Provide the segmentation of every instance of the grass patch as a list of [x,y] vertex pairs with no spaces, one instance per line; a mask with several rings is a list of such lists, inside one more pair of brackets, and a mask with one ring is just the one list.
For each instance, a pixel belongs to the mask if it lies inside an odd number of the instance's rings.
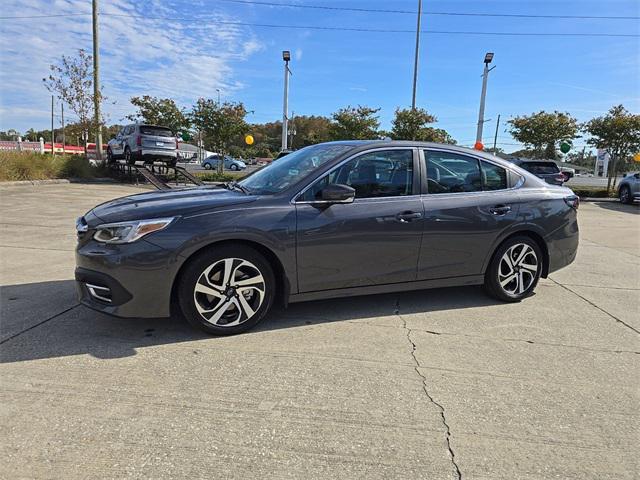
[[50,155],[31,152],[5,151],[0,151],[0,181],[41,180],[67,178],[93,178],[107,175],[104,168],[92,166],[84,156],[72,155],[57,155],[53,157]]

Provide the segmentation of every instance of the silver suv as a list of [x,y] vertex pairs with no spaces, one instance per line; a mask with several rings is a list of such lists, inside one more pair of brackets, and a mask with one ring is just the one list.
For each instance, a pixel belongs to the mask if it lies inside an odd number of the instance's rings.
[[122,128],[115,137],[109,140],[107,148],[107,156],[109,163],[122,158],[126,160],[128,164],[133,164],[137,161],[142,161],[147,164],[156,161],[161,161],[173,166],[176,162],[178,149],[177,140],[173,132],[167,127],[143,124],[131,124]]

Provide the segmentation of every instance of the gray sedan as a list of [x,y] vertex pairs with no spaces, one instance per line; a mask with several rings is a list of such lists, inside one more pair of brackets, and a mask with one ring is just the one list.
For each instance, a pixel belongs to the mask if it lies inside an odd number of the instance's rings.
[[623,179],[620,181],[618,189],[618,197],[622,203],[632,203],[637,200],[640,200],[640,171],[635,173],[627,174],[623,175]]
[[76,279],[81,302],[91,308],[122,317],[165,317],[179,311],[191,324],[213,334],[231,334],[245,331],[258,323],[275,303],[285,304],[317,299],[452,286],[483,284],[490,295],[504,302],[518,302],[532,294],[540,278],[573,262],[578,247],[577,198],[568,188],[551,185],[513,164],[475,150],[429,143],[378,141],[347,141],[314,145],[295,151],[236,183],[228,183],[225,188],[206,187],[160,191],[130,196],[99,205],[77,220],[78,239]]

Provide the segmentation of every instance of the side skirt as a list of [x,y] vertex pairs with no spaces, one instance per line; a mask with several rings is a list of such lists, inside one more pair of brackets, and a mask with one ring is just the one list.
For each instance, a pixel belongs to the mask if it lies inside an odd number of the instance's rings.
[[400,283],[376,285],[360,287],[354,287],[310,292],[295,294],[289,296],[289,303],[294,303],[315,300],[335,298],[356,296],[397,292],[459,286],[480,285],[484,283],[484,275],[472,275],[468,276],[417,281]]

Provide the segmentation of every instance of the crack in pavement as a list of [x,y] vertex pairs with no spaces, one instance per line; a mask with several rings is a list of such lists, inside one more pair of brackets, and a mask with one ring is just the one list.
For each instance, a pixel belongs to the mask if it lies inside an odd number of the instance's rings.
[[436,402],[427,389],[427,378],[421,373],[419,369],[421,366],[415,354],[417,347],[411,338],[412,329],[408,328],[406,321],[400,313],[400,308],[399,299],[397,299],[395,305],[394,313],[403,321],[403,328],[407,333],[407,338],[412,348],[411,353],[414,363],[414,369],[422,381],[423,390],[429,401],[439,409],[442,422],[445,428],[445,438],[448,454],[455,471],[456,479],[462,480],[462,474],[456,462],[455,455],[452,448],[450,440],[451,436],[451,431],[446,419],[444,407],[440,403]]
[[550,277],[547,278],[552,281],[552,282],[564,289],[572,293],[581,299],[599,310],[612,318],[629,329],[633,331],[638,334],[640,334],[640,331],[627,323],[596,304],[573,290],[555,280]]
[[0,345],[1,345],[19,336],[48,322],[76,308],[81,305],[78,303],[74,305],[41,321],[27,328],[0,341]]

